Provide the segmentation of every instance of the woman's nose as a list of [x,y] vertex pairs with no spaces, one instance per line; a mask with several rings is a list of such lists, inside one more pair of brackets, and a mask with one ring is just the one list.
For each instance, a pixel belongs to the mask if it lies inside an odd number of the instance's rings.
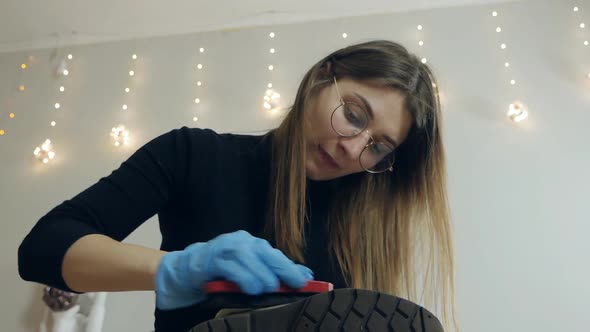
[[343,149],[350,158],[358,158],[363,150],[366,146],[370,140],[370,136],[366,131],[360,134],[353,137],[342,137],[340,140],[340,144]]

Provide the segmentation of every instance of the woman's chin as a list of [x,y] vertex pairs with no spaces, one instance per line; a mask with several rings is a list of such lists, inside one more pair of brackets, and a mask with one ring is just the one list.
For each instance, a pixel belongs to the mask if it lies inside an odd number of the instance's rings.
[[308,162],[306,165],[306,175],[307,179],[315,181],[323,181],[330,180],[334,179],[338,177],[338,175],[324,170],[320,167],[312,162]]

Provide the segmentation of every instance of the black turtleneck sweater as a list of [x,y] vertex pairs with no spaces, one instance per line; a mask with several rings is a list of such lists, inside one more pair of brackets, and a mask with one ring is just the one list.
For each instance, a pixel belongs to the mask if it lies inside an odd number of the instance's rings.
[[[194,242],[205,242],[221,234],[243,229],[256,236],[261,236],[266,215],[271,159],[272,134],[257,136],[219,134],[207,129],[192,129],[184,127],[155,138],[137,151],[116,170],[79,194],[57,206],[38,221],[19,247],[19,272],[22,278],[72,292],[61,276],[62,261],[67,250],[78,239],[89,234],[102,234],[119,241],[123,240],[146,220],[157,213],[162,237],[161,250],[168,251],[181,250]],[[305,264],[314,271],[316,280],[332,282],[336,288],[346,287],[341,272],[327,247],[326,215],[329,197],[329,182],[307,181],[309,222],[306,227]],[[185,331],[197,324],[214,317],[216,310],[205,310],[197,305],[176,310],[163,311],[155,309],[155,331]]]

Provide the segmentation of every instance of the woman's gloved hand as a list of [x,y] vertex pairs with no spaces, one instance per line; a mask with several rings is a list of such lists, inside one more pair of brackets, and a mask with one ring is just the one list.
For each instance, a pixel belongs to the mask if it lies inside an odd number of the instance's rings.
[[201,288],[205,282],[217,279],[227,280],[236,283],[246,294],[255,295],[272,291],[278,288],[280,281],[293,288],[302,288],[307,281],[313,279],[313,274],[310,269],[302,265],[296,264],[287,257],[279,250],[274,248],[265,240],[255,237],[244,231],[238,231],[233,233],[223,234],[205,243],[194,243],[181,251],[169,252],[162,257],[155,276],[156,305],[157,309],[166,310],[186,307],[202,301],[205,297]]

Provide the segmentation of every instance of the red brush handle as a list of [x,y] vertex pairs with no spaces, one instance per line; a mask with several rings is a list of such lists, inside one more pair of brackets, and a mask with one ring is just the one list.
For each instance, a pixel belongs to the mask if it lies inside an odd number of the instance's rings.
[[[282,283],[279,288],[272,293],[318,293],[332,291],[334,285],[328,282],[318,281],[309,281],[302,288],[296,289],[290,288],[283,284]],[[237,284],[227,281],[212,281],[205,284],[204,289],[206,293],[242,293],[242,291]]]

